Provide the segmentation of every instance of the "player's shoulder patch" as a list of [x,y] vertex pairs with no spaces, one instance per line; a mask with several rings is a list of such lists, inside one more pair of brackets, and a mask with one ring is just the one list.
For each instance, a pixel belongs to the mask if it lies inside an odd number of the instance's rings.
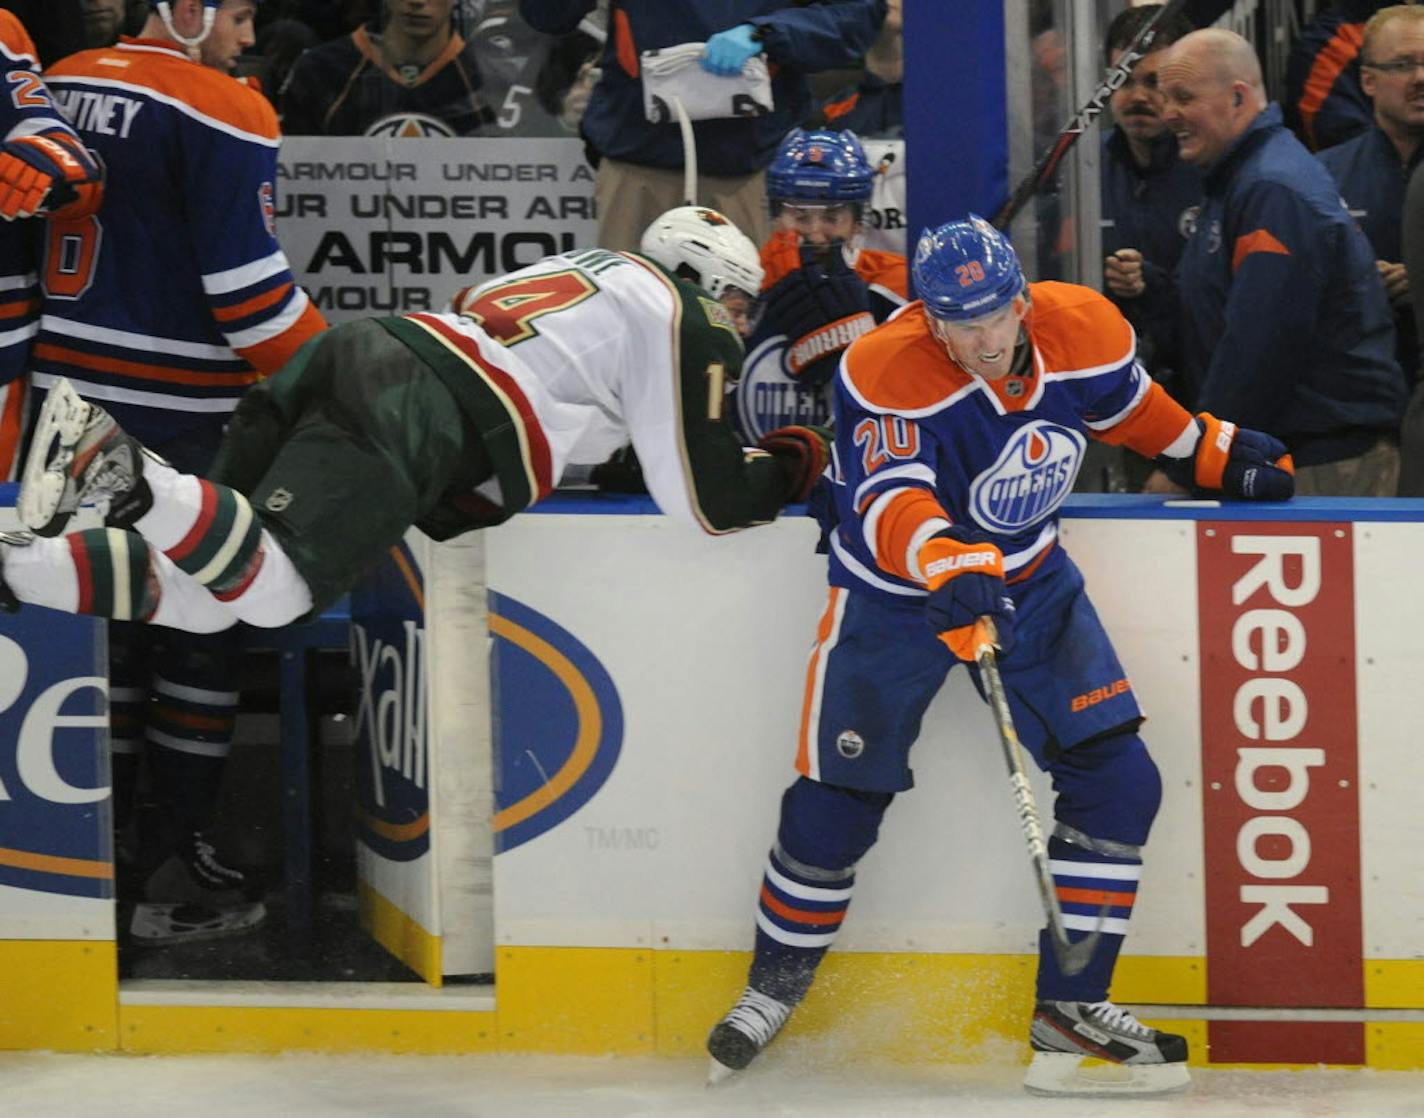
[[1131,326],[1115,305],[1101,293],[1081,285],[1046,281],[1030,284],[1033,343],[1043,356],[1046,372],[1050,374],[1119,367],[1135,355],[1135,336]]
[[696,297],[708,321],[712,326],[724,329],[738,337],[735,322],[730,312],[721,302],[699,292]]
[[959,391],[974,386],[973,378],[950,361],[942,345],[929,334],[920,301],[909,304],[884,324],[857,339],[846,352],[840,375],[845,388],[867,409],[875,412],[914,415],[930,414],[949,404]]

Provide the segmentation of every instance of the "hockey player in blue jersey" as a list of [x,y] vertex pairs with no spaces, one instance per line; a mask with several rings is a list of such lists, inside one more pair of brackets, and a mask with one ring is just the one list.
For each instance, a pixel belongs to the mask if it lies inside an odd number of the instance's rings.
[[763,314],[749,342],[746,367],[737,392],[737,423],[749,442],[787,424],[828,422],[831,405],[830,379],[847,345],[885,319],[907,301],[908,269],[904,255],[863,248],[864,215],[872,197],[876,174],[854,132],[793,129],[783,141],[767,171],[767,194],[775,231],[761,250],[764,277]]
[[[708,1038],[715,1079],[748,1065],[803,998],[848,909],[859,859],[872,847],[889,802],[914,783],[907,759],[928,705],[957,661],[966,661],[978,684],[972,635],[982,617],[995,623],[1003,675],[1018,733],[1056,788],[1050,862],[1069,935],[1079,940],[1097,927],[1101,904],[1111,905],[1087,969],[1065,974],[1042,933],[1027,1087],[1044,1092],[1154,1092],[1186,1084],[1186,1040],[1142,1025],[1107,999],[1114,966],[1128,925],[1162,783],[1137,729],[1144,718],[1130,683],[1085,592],[1082,576],[1057,541],[1058,508],[1072,487],[1088,437],[1127,447],[1161,462],[1198,491],[1244,499],[1285,499],[1294,492],[1290,463],[1276,440],[1206,415],[1191,417],[1136,362],[1134,332],[1109,300],[1084,286],[1027,282],[1006,238],[973,216],[927,232],[911,266],[921,299],[849,348],[835,380],[835,442],[830,480],[838,522],[830,534],[829,600],[813,645],[802,714],[796,780],[783,796],[778,834],[766,867],[756,914],[756,949],[746,990]],[[1123,1065],[1110,1081],[1082,1075],[1077,1065],[1089,1056]]]

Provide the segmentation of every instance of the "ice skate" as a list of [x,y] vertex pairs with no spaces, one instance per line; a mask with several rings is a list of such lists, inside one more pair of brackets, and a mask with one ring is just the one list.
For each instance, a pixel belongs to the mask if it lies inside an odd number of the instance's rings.
[[711,1057],[708,1080],[708,1086],[717,1085],[748,1066],[755,1057],[776,1035],[789,1017],[792,1007],[748,986],[730,1011],[713,1029],[708,1037],[707,1048]]
[[143,514],[152,500],[142,475],[144,450],[137,440],[126,434],[106,411],[81,399],[66,379],[60,378],[50,388],[40,414],[22,475],[17,507],[22,522],[39,536],[54,536],[63,531],[73,513],[83,501],[107,501],[111,522],[125,525]]
[[1185,1038],[1144,1026],[1129,1012],[1108,1002],[1084,1003],[1065,1001],[1038,1002],[1029,1035],[1034,1054],[1024,1085],[1033,1094],[1126,1095],[1156,1094],[1182,1089],[1190,1082],[1186,1064],[1188,1048]]
[[144,882],[142,898],[135,903],[128,933],[136,943],[154,945],[210,939],[247,931],[259,925],[267,915],[257,887],[243,873],[218,861],[212,845],[195,831],[183,847],[164,860]]

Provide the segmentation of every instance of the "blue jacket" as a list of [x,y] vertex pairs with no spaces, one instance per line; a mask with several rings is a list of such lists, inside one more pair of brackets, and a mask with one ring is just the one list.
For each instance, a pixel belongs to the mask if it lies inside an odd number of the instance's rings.
[[1337,0],[1332,9],[1319,15],[1300,32],[1291,47],[1286,68],[1286,122],[1312,150],[1324,150],[1366,130],[1373,118],[1372,104],[1360,85],[1358,56],[1362,43],[1364,24],[1374,12],[1392,0]]
[[1282,438],[1300,466],[1335,461],[1359,454],[1382,433],[1397,431],[1405,399],[1405,381],[1395,358],[1392,318],[1370,246],[1341,203],[1335,185],[1319,162],[1283,127],[1279,106],[1269,106],[1204,178],[1204,201],[1197,225],[1184,250],[1177,274],[1181,312],[1180,352],[1183,369],[1196,387],[1196,407]]
[[[1423,144],[1407,163],[1401,160],[1398,150],[1378,125],[1372,124],[1368,131],[1317,155],[1330,173],[1345,204],[1370,243],[1377,260],[1399,262],[1403,260],[1402,223],[1404,199],[1409,177],[1424,158]],[[1419,362],[1417,336],[1412,309],[1408,304],[1395,310],[1395,325],[1398,336],[1397,357],[1408,378],[1415,379]]]
[[1148,297],[1122,300],[1105,291],[1134,326],[1139,336],[1139,349],[1145,364],[1158,376],[1163,347],[1172,334],[1175,311],[1168,302],[1152,299],[1151,294],[1170,290],[1172,276],[1195,221],[1203,190],[1199,172],[1178,158],[1176,139],[1166,132],[1152,146],[1148,167],[1140,169],[1133,158],[1126,137],[1115,127],[1104,138],[1101,169],[1102,250],[1105,256],[1124,248],[1134,248],[1143,254],[1143,271]]
[[[807,73],[857,64],[872,43],[885,16],[885,0],[832,0],[811,4],[772,0],[613,0],[608,36],[600,62],[602,76],[591,96],[581,127],[585,138],[599,155],[642,166],[680,168],[684,160],[678,123],[650,124],[645,119],[638,61],[642,51],[709,39],[713,34],[749,22],[760,30],[767,61],[772,67],[774,112],[759,118],[700,121],[693,124],[700,172],[726,176],[750,174],[768,165],[786,131],[802,122],[812,106]],[[571,33],[597,0],[520,0],[520,14],[535,29],[552,34]]]

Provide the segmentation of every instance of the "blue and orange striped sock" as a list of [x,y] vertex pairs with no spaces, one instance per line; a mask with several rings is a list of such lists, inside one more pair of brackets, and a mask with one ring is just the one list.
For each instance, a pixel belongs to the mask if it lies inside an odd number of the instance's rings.
[[787,1004],[797,1004],[805,994],[820,962],[834,940],[846,916],[854,885],[854,868],[832,871],[806,866],[789,857],[778,845],[771,851],[763,879],[756,915],[756,950],[748,982],[757,990]]
[[1037,987],[1039,1000],[1098,1002],[1106,999],[1117,957],[1127,932],[1141,874],[1141,858],[1126,853],[1134,848],[1123,846],[1123,856],[1111,856],[1073,844],[1055,835],[1048,842],[1050,867],[1069,940],[1079,941],[1098,928],[1100,915],[1107,906],[1102,922],[1102,936],[1090,962],[1083,972],[1072,977],[1063,974],[1053,953],[1051,937],[1046,929],[1040,933],[1040,959]]

